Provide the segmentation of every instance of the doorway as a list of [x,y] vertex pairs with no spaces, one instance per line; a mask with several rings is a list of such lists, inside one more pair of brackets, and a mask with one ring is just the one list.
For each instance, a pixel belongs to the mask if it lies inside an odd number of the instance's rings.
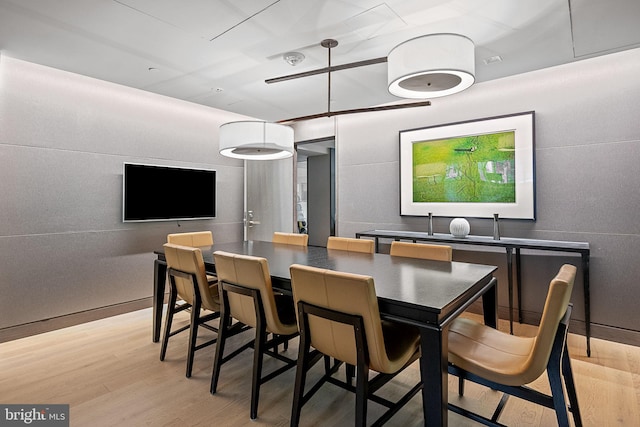
[[327,237],[335,235],[335,213],[336,209],[335,184],[335,137],[300,142],[296,144],[297,157],[296,174],[296,204],[298,231],[309,235],[309,245],[316,246],[326,246]]
[[244,203],[245,207],[244,218],[244,240],[255,240],[272,241],[273,231],[294,232],[294,162],[292,158],[277,160],[245,160],[244,170],[245,174]]

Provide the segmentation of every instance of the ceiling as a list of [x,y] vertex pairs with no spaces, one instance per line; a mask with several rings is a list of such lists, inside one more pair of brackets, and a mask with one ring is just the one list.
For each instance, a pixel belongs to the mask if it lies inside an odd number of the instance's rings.
[[[8,56],[204,105],[272,121],[332,111],[367,107],[402,101],[388,93],[385,62],[331,73],[332,95],[328,105],[326,74],[267,84],[266,79],[326,67],[328,51],[319,42],[328,37],[340,42],[331,52],[333,66],[385,56],[399,43],[421,35],[444,32],[459,33],[472,39],[476,47],[476,82],[481,82],[640,46],[640,0],[630,0],[215,0],[0,0],[0,53]],[[290,51],[302,52],[306,59],[293,67],[283,60],[283,54]]]

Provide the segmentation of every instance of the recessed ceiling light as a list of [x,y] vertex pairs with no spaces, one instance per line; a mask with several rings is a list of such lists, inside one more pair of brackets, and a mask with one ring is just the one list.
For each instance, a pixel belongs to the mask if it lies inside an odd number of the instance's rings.
[[502,57],[498,55],[497,55],[484,59],[483,61],[485,65],[489,65],[489,64],[502,62]]
[[299,52],[288,52],[284,54],[283,55],[283,59],[289,64],[293,66],[295,66],[302,62],[305,58],[304,54],[303,54]]

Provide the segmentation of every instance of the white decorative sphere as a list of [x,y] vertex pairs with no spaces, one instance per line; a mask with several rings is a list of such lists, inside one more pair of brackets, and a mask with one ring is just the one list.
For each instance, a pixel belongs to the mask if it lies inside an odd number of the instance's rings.
[[470,224],[466,219],[462,218],[454,218],[450,224],[450,230],[451,234],[455,237],[461,237],[459,238],[465,237],[469,234],[470,230]]

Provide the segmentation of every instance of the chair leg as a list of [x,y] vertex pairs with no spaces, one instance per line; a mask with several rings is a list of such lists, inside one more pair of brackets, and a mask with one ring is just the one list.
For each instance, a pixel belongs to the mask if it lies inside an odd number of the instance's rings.
[[230,323],[231,317],[223,305],[221,308],[221,316],[220,316],[218,336],[216,346],[210,390],[210,394],[215,394],[219,377],[224,351],[225,344]]
[[562,371],[565,382],[566,389],[574,421],[575,427],[582,427],[581,415],[580,413],[575,385],[572,370],[570,359],[566,345],[565,345],[563,353],[562,367]]
[[356,375],[356,414],[355,427],[362,427],[366,426],[367,416],[368,390],[368,368],[364,363],[359,363],[356,367],[357,372]]
[[186,372],[186,377],[191,378],[194,357],[197,337],[197,332],[199,324],[199,320],[200,310],[201,305],[200,301],[196,298],[192,306],[191,310],[191,322],[189,335],[188,352]]
[[464,375],[460,375],[459,377],[458,375],[458,392],[459,396],[463,396],[464,394],[464,386],[465,384],[464,379]]
[[559,427],[569,427],[568,415],[567,410],[566,403],[562,381],[561,370],[561,364],[560,357],[556,358],[552,356],[547,367],[547,371],[551,392],[553,402]]
[[[289,341],[288,339],[283,342],[283,351],[287,351],[289,347]],[[275,345],[274,350],[277,354],[279,352],[278,349],[278,345]],[[280,336],[273,334],[273,338],[275,339]]]
[[160,360],[163,361],[165,358],[169,338],[171,330],[172,322],[175,310],[175,306],[177,298],[176,293],[173,289],[170,293],[167,312],[165,320],[165,328],[162,343],[160,356]]
[[250,417],[252,419],[256,419],[257,417],[261,379],[263,355],[265,348],[265,343],[267,336],[267,334],[263,327],[256,327],[256,333],[254,349],[254,358],[253,365],[252,386],[251,400]]
[[290,422],[290,427],[298,427],[301,414],[301,410],[304,402],[304,393],[306,378],[306,374],[310,360],[310,341],[308,338],[308,330],[305,334],[301,331],[300,335],[298,355],[293,399],[292,408],[292,412]]
[[354,366],[349,364],[345,364],[346,377],[346,381],[348,385],[352,385],[354,375],[355,371],[355,367]]

